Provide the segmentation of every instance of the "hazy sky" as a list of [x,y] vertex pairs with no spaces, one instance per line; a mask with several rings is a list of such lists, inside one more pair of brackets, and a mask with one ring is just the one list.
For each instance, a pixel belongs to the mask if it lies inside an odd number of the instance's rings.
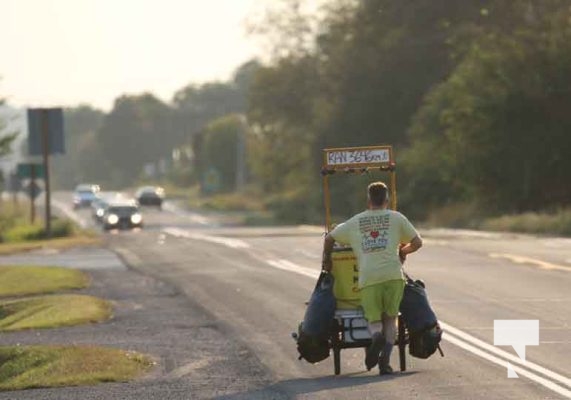
[[109,110],[115,97],[124,93],[138,93],[148,90],[169,101],[174,92],[189,83],[229,78],[236,67],[257,53],[255,41],[247,36],[244,24],[247,16],[260,11],[261,4],[272,0],[0,0],[0,35],[2,39],[0,51],[0,97],[6,97],[10,104],[22,106],[65,106],[86,102]]

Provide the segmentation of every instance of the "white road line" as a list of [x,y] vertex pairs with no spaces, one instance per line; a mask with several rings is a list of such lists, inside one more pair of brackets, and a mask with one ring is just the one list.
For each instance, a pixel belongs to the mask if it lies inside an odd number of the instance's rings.
[[565,266],[551,263],[544,261],[523,256],[516,255],[504,253],[490,253],[488,257],[499,259],[497,258],[502,258],[507,259],[515,263],[520,264],[526,264],[536,266],[543,269],[552,270],[557,270],[571,272],[571,266]]
[[[510,361],[509,363],[521,365],[536,372],[544,375],[558,382],[571,388],[571,379],[549,370],[541,366],[530,361],[523,361],[518,357],[483,341],[441,321],[440,320],[440,325],[446,332],[457,336],[463,340]],[[447,334],[442,337],[446,338]]]
[[314,269],[303,267],[283,259],[277,259],[275,260],[266,260],[267,264],[275,268],[287,271],[292,272],[312,278],[316,278],[319,276],[320,272]]
[[224,245],[231,248],[238,249],[246,249],[251,247],[247,242],[237,239],[217,236],[212,236],[198,233],[190,232],[186,230],[178,228],[172,227],[167,228],[163,228],[163,232],[172,236],[186,238],[188,239],[204,241]]
[[66,204],[60,201],[53,199],[52,200],[52,204],[57,208],[67,217],[75,222],[82,228],[86,228],[88,224],[86,220],[85,219],[81,217],[75,212]]
[[187,218],[191,221],[198,224],[203,225],[209,225],[211,224],[208,218],[205,217],[198,214],[183,211],[170,202],[165,202],[163,205],[163,209],[170,212],[182,217]]
[[[518,375],[523,376],[567,398],[571,398],[571,391],[551,381],[521,367],[512,365],[512,368]],[[442,337],[449,342],[457,346],[478,356],[503,367],[507,367],[507,361],[505,360],[489,354],[478,348],[467,343],[451,334],[446,334]]]

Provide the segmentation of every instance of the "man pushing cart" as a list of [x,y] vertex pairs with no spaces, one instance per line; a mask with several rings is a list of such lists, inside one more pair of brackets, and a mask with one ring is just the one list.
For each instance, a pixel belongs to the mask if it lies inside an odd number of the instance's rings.
[[[422,239],[414,227],[403,214],[396,211],[397,203],[395,165],[392,148],[388,146],[361,147],[328,149],[323,150],[323,165],[321,171],[325,204],[326,230],[322,262],[322,271],[308,305],[304,319],[294,334],[300,358],[312,363],[321,362],[333,351],[335,375],[341,374],[341,350],[351,348],[366,348],[365,365],[368,371],[378,365],[380,375],[391,374],[390,357],[394,345],[398,343],[401,372],[406,370],[406,345],[411,356],[426,359],[439,349],[442,333],[435,314],[429,304],[423,282],[413,280],[403,272],[402,266],[408,255],[422,247]],[[367,209],[333,228],[329,184],[330,177],[337,174],[367,174],[379,171],[389,175],[389,185],[376,180],[367,187]]]
[[322,267],[326,272],[331,272],[333,267],[332,254],[335,243],[350,245],[356,257],[358,268],[358,285],[361,296],[361,304],[371,337],[371,343],[366,352],[365,363],[367,370],[372,370],[378,363],[380,375],[393,373],[389,363],[391,353],[397,336],[397,319],[405,285],[405,281],[401,266],[408,255],[418,250],[423,245],[419,234],[405,216],[396,211],[388,209],[389,201],[389,188],[382,182],[378,181],[370,184],[367,189],[367,209],[338,225],[325,236]]

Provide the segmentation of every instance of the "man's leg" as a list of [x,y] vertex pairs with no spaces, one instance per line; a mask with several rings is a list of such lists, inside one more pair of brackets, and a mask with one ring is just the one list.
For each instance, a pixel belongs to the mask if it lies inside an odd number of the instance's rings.
[[381,301],[379,294],[378,285],[367,287],[361,290],[361,302],[371,335],[372,341],[370,346],[366,349],[365,364],[367,370],[370,370],[378,364],[379,359],[379,355],[385,344],[385,339],[382,332],[383,326],[381,319],[382,314]]
[[384,309],[382,315],[383,335],[386,339],[379,357],[379,371],[381,375],[393,373],[390,364],[390,358],[397,334],[397,322],[400,305],[404,289],[404,281],[395,280],[384,283],[383,289],[383,301]]
[[379,357],[379,370],[381,374],[388,374],[392,372],[390,365],[390,358],[396,338],[397,328],[397,317],[388,316],[384,313],[382,321],[383,331],[383,335],[386,340]]

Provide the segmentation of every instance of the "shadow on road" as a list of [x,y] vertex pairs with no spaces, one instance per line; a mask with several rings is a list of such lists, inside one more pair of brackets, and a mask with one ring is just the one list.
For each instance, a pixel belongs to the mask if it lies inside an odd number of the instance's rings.
[[[407,377],[416,374],[415,370],[386,376],[371,375],[365,372],[362,372],[337,376],[330,376],[318,378],[301,378],[281,381],[257,390],[241,393],[220,396],[215,398],[217,400],[244,400],[265,399],[269,398],[276,399],[287,399],[294,398],[299,395],[314,393],[323,391],[353,387],[377,383]],[[272,393],[272,397],[267,396]]]

